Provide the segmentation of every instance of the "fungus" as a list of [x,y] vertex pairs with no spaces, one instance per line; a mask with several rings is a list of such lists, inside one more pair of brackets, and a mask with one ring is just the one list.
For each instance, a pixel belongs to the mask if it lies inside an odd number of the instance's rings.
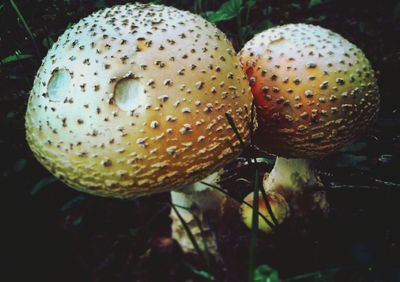
[[[256,145],[262,149],[277,155],[276,163],[269,176],[264,181],[264,189],[268,192],[277,192],[282,194],[289,203],[303,193],[306,188],[321,185],[318,178],[310,167],[309,160],[321,158],[342,147],[349,144],[366,133],[376,118],[380,103],[377,84],[371,65],[361,50],[338,34],[318,26],[302,24],[289,24],[270,29],[257,35],[244,46],[240,53],[241,64],[249,79],[257,111],[258,126]],[[327,209],[326,199],[322,194],[314,196],[317,205],[323,210]],[[279,89],[278,93],[270,90],[275,88]]]
[[[289,214],[289,207],[287,202],[284,197],[280,194],[273,192],[269,192],[267,195],[267,199],[271,208],[272,213],[277,223],[280,224],[284,221]],[[258,206],[259,219],[258,220],[259,224],[258,227],[262,232],[268,233],[272,231],[271,226],[267,223],[267,219],[272,225],[274,221],[271,216],[266,206],[266,204],[260,192],[258,200],[259,201]],[[252,216],[253,210],[252,206],[254,198],[254,194],[250,192],[244,199],[242,204],[240,213],[243,221],[247,227],[251,229],[252,223]]]
[[[229,110],[239,131],[247,143],[249,135],[249,107],[253,99],[246,78],[231,44],[222,32],[199,16],[170,7],[150,4],[126,4],[101,10],[81,20],[63,34],[48,52],[36,76],[26,112],[26,132],[28,144],[40,163],[69,186],[81,191],[100,196],[127,199],[173,190],[171,199],[190,226],[196,227],[193,214],[203,220],[200,209],[219,211],[225,198],[222,193],[195,182],[211,175],[206,181],[214,182],[218,179],[216,171],[240,154],[239,143],[227,120],[218,118]],[[198,230],[192,230],[199,242],[203,242],[203,235],[208,238],[211,252],[216,246],[205,219],[203,225],[204,235]],[[186,235],[176,216],[172,211],[174,237],[182,243]],[[201,61],[196,53],[187,50],[203,51]],[[207,106],[206,111],[196,109],[199,104]],[[182,246],[187,250],[193,251],[193,245]],[[231,76],[231,80],[226,80],[227,73]],[[181,206],[189,208],[191,212],[184,210]],[[219,68],[209,68],[210,64]]]

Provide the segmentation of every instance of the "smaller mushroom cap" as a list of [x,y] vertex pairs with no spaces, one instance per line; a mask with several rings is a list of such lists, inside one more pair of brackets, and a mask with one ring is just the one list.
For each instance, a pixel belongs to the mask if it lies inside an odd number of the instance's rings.
[[366,132],[375,119],[379,108],[379,97],[377,84],[371,65],[361,50],[338,34],[318,26],[302,24],[289,24],[269,29],[257,35],[244,46],[240,53],[242,65],[249,79],[256,105],[259,126],[257,142],[259,147],[280,156],[295,158],[312,158],[321,157],[353,141]]
[[[268,192],[267,196],[271,209],[276,220],[280,224],[288,217],[289,213],[289,206],[284,197],[278,193],[272,192]],[[271,227],[265,220],[266,218],[269,222],[273,222],[270,214],[268,211],[261,193],[259,195],[259,204],[258,202],[259,213],[265,217],[259,215],[258,220],[258,228],[265,233],[269,233],[273,231]],[[252,220],[253,208],[245,204],[241,204],[241,216],[243,221],[247,227],[251,229],[252,225]],[[251,205],[253,204],[254,192],[252,192],[245,197],[244,202],[245,202]]]

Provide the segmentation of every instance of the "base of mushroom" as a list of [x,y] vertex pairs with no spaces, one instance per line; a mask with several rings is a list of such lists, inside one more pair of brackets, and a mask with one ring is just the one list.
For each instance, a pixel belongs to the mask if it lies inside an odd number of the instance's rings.
[[[211,226],[212,222],[217,221],[222,215],[227,196],[220,191],[198,182],[191,185],[187,185],[178,191],[171,191],[171,197],[172,203],[176,208],[190,230],[190,231],[200,248],[203,250],[207,249],[210,254],[214,255],[218,254],[216,238]],[[169,217],[172,219],[172,237],[179,242],[184,252],[195,254],[196,250],[181,220],[173,209]],[[223,171],[219,171],[202,180],[210,184],[216,185]]]
[[329,209],[329,205],[326,198],[326,193],[322,190],[323,184],[310,166],[310,161],[304,159],[300,159],[277,157],[274,167],[270,173],[265,175],[263,181],[263,186],[266,192],[276,192],[285,197],[290,207],[292,214],[301,216],[302,211],[307,211],[319,209],[324,213],[327,213]]

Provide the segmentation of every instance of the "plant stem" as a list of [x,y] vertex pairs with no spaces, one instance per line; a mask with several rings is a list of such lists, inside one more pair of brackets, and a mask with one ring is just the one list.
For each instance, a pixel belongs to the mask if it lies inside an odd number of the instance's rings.
[[254,193],[253,203],[252,220],[252,226],[250,243],[249,256],[248,282],[253,282],[254,278],[254,274],[256,255],[257,244],[258,224],[258,212],[259,214],[258,207],[258,198],[260,187],[259,172],[257,168],[255,168]]

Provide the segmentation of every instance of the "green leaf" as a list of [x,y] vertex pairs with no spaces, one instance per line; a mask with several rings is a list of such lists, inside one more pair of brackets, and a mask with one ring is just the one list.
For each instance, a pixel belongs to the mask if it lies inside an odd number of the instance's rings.
[[15,55],[11,55],[4,58],[0,61],[0,64],[6,64],[30,58],[32,57],[32,55],[26,54],[13,54]]
[[221,5],[221,7],[216,11],[210,11],[206,13],[206,16],[209,22],[215,23],[221,21],[229,20],[238,16],[243,8],[243,1],[241,0],[229,0]]
[[254,271],[254,282],[280,282],[279,276],[277,271],[269,266],[265,264],[257,267]]
[[39,192],[44,188],[49,185],[57,181],[58,179],[53,176],[49,176],[42,179],[34,185],[33,189],[32,187],[31,195],[35,195]]
[[320,5],[322,2],[321,0],[309,0],[308,8],[312,8],[312,7]]

